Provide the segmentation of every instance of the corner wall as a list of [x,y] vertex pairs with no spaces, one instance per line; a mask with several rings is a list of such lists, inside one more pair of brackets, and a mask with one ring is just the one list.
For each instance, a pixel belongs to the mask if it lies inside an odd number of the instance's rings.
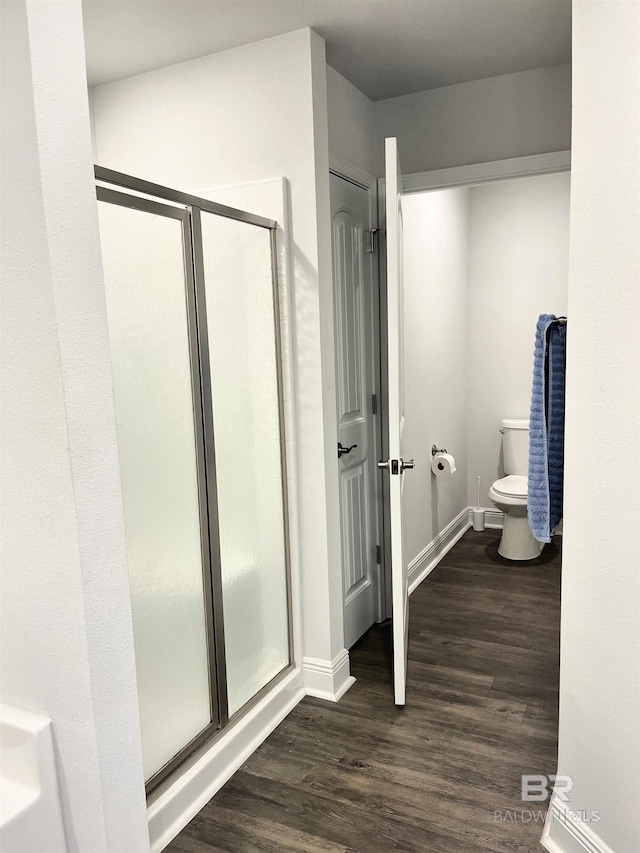
[[357,88],[331,67],[327,66],[327,87],[329,146],[330,154],[372,175],[376,175],[374,129],[374,104]]
[[[569,810],[586,813],[587,821],[550,821],[545,831],[548,850],[639,851],[638,813],[640,768],[640,372],[640,202],[639,150],[640,140],[640,4],[579,0],[573,3],[573,131],[569,295],[564,526],[561,631],[560,710],[558,773],[572,776]],[[599,465],[603,453],[620,462]]]
[[0,230],[2,238],[2,634],[2,701],[52,718],[58,780],[68,851],[126,851],[141,853],[149,849],[139,727],[128,577],[116,442],[107,329],[90,141],[80,0],[57,3],[15,0],[0,4],[2,19],[2,181]]
[[375,176],[382,177],[384,173],[384,138],[394,136],[398,138],[400,153],[405,174],[558,151],[569,150],[571,146],[571,66],[565,65],[504,75],[440,88],[380,101],[372,101],[331,67],[327,66],[329,149],[331,154]]

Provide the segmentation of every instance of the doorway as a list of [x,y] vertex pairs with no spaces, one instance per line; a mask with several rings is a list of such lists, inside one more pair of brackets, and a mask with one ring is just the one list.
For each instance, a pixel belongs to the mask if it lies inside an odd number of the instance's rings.
[[[531,396],[532,350],[539,314],[566,315],[569,229],[569,179],[565,169],[538,175],[524,163],[522,174],[512,179],[479,181],[477,172],[467,180],[452,181],[454,188],[420,186],[421,179],[438,176],[412,176],[405,182],[399,174],[395,139],[387,140],[386,210],[387,250],[387,288],[399,277],[403,304],[399,314],[399,333],[389,318],[389,353],[405,368],[398,383],[390,364],[388,382],[404,395],[401,421],[404,447],[393,453],[401,469],[403,452],[415,457],[415,473],[401,483],[401,518],[394,528],[403,538],[402,559],[391,559],[390,573],[400,587],[415,590],[470,526],[471,509],[478,503],[487,516],[488,526],[502,526],[502,514],[485,497],[493,482],[512,474],[526,482],[527,460],[517,462],[518,470],[507,470],[502,449],[501,420],[528,417]],[[393,639],[394,685],[407,653],[406,634],[402,629],[406,596],[393,600]],[[436,477],[431,472],[432,447],[447,448],[457,459],[450,476]],[[396,704],[404,704],[403,692],[396,689]],[[477,474],[481,474],[482,490],[478,489]]]
[[[422,569],[421,555],[460,513],[479,504],[489,524],[502,525],[502,516],[487,495],[493,483],[511,472],[504,468],[502,419],[529,419],[536,323],[541,314],[567,315],[567,296],[569,227],[569,172],[559,172],[407,194],[404,199],[405,245],[405,323],[406,433],[417,468],[406,482],[405,530],[410,584]],[[453,454],[457,470],[451,476],[435,477],[430,470],[432,444]]]
[[[389,471],[389,488],[399,485],[400,514],[393,523],[391,491],[386,496],[383,528],[402,537],[402,547],[387,565],[398,592],[393,601],[394,630],[393,637],[395,704],[404,704],[404,693],[397,679],[407,664],[407,589],[414,590],[469,527],[472,507],[479,503],[489,526],[502,526],[502,512],[489,502],[487,494],[494,481],[525,471],[506,471],[502,449],[501,420],[527,417],[530,404],[533,339],[539,314],[566,315],[569,195],[568,167],[560,151],[551,173],[548,162],[535,163],[528,157],[507,177],[497,164],[487,164],[486,177],[470,166],[458,176],[448,174],[453,186],[429,186],[429,181],[443,176],[417,175],[404,182],[399,169],[396,139],[387,141],[386,183],[381,183],[386,255],[380,270],[388,269],[380,295],[381,309],[387,319],[388,353],[382,346],[381,422],[399,420],[402,442],[393,451],[388,437],[389,460],[381,463]],[[448,448],[458,461],[449,478],[435,478],[431,472],[432,448]],[[413,279],[413,293],[406,294],[403,278]],[[416,472],[404,481],[403,470],[415,466]],[[405,403],[391,409],[392,395]],[[478,499],[478,475],[483,483]]]
[[373,623],[386,617],[386,605],[383,560],[381,479],[377,464],[381,451],[380,400],[380,330],[378,272],[377,205],[375,180],[370,188],[336,174],[330,174],[335,329],[338,446],[337,459],[339,482],[344,613],[344,648],[351,648]]

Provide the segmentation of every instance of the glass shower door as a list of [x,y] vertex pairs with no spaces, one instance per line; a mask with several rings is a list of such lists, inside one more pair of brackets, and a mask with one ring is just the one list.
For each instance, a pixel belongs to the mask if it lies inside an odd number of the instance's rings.
[[230,718],[289,663],[289,637],[286,534],[277,335],[279,306],[274,296],[270,230],[203,211],[198,218],[201,233],[208,348],[211,376],[212,418],[218,502],[220,572],[223,611],[228,711]]
[[168,777],[187,757],[248,708],[253,699],[291,665],[289,576],[278,291],[274,260],[275,222],[97,167],[97,180],[119,188],[97,187],[131,595],[145,780],[149,792]]
[[193,316],[189,221],[187,210],[98,188],[98,204],[112,364],[117,429],[129,570],[144,767],[146,781],[171,762],[174,756],[217,721],[210,659],[214,654],[208,593],[209,559],[206,519],[201,517],[203,477],[199,380],[193,377],[195,320]]

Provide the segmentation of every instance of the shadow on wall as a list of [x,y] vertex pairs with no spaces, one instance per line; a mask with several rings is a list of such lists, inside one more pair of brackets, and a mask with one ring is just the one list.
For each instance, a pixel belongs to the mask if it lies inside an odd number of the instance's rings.
[[[430,503],[431,515],[431,529],[433,537],[437,536],[451,521],[451,501],[450,494],[452,478],[457,475],[462,476],[461,472],[457,471],[453,474],[442,478],[435,477],[430,471],[428,475],[431,481],[430,485],[431,499]],[[430,458],[428,464],[432,463]]]
[[432,475],[431,480],[431,507],[432,531],[438,531],[440,530],[438,505],[439,491],[438,481],[436,477]]

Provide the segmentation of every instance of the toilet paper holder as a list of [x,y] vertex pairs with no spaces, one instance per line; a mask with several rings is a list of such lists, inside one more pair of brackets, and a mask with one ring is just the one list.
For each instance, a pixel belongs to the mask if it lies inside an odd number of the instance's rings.
[[445,453],[449,452],[445,449],[440,449],[434,444],[433,443],[431,450],[432,457],[435,457],[436,454],[441,453]]

